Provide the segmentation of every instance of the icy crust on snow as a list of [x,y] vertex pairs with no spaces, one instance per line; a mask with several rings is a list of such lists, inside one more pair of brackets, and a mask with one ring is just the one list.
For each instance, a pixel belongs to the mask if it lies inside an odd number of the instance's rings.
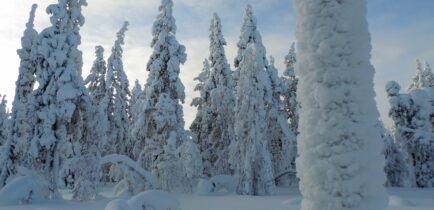
[[384,159],[381,155],[382,144],[379,130],[376,126],[379,115],[375,105],[373,85],[374,70],[369,60],[371,48],[366,15],[366,0],[295,0],[295,6],[298,17],[296,34],[298,42],[298,58],[295,71],[300,75],[298,98],[301,104],[300,123],[300,131],[298,149],[300,155],[297,161],[297,170],[300,181],[300,188],[304,197],[302,204],[302,210],[331,210],[358,209],[362,210],[383,209],[387,203],[386,193],[384,188],[385,178],[383,171]]

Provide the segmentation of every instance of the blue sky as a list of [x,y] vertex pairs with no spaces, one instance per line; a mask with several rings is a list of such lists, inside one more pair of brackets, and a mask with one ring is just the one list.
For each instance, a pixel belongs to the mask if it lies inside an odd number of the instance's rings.
[[[295,41],[294,34],[296,21],[291,0],[174,0],[175,4],[174,13],[178,25],[177,37],[180,43],[184,44],[187,48],[188,60],[181,70],[181,78],[186,88],[187,99],[184,108],[186,123],[188,127],[195,114],[195,109],[188,106],[192,98],[198,94],[193,91],[194,83],[193,78],[200,72],[203,59],[208,55],[208,31],[210,19],[213,12],[218,12],[222,20],[224,34],[228,44],[226,49],[228,58],[231,65],[236,53],[236,43],[238,39],[244,9],[247,4],[251,4],[258,21],[258,26],[269,55],[276,57],[276,65],[282,72],[283,68],[283,58],[290,46],[291,42]],[[390,121],[387,117],[388,102],[384,90],[384,86],[387,81],[397,80],[405,89],[414,73],[416,57],[434,65],[434,0],[368,0],[368,18],[372,39],[372,62],[376,68],[375,87],[377,94],[377,103],[385,124],[390,125]],[[84,54],[84,63],[83,76],[87,75],[94,57],[94,45],[102,45],[106,50],[105,57],[108,57],[116,34],[125,19],[131,24],[126,36],[126,44],[124,48],[124,62],[126,71],[132,85],[135,79],[139,79],[142,84],[146,79],[145,65],[151,53],[149,45],[151,38],[151,27],[156,15],[159,0],[88,0],[89,7],[82,9],[87,21],[81,31],[82,39],[81,48]],[[15,51],[20,47],[20,39],[32,3],[38,2],[39,6],[36,19],[36,28],[39,32],[48,25],[48,17],[44,12],[47,5],[57,0],[7,0],[0,9],[0,47],[3,74],[0,78],[0,93],[7,94],[10,103],[13,99],[14,83],[17,77],[19,61]]]

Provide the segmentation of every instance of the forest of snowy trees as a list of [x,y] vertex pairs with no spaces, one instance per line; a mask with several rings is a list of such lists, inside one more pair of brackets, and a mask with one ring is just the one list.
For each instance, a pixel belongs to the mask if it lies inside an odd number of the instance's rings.
[[[295,0],[295,7],[298,12],[297,43],[289,46],[281,76],[275,64],[275,59],[267,54],[252,6],[246,7],[237,45],[238,51],[232,67],[225,54],[226,41],[222,31],[223,24],[217,13],[213,13],[209,29],[209,54],[204,58],[202,71],[194,80],[198,82],[194,88],[200,95],[191,101],[185,101],[185,87],[180,79],[180,67],[187,59],[186,47],[176,39],[176,26],[172,0],[162,0],[152,30],[152,54],[145,65],[149,75],[144,86],[137,81],[130,85],[123,63],[123,47],[127,34],[129,23],[125,22],[117,33],[113,33],[114,44],[106,61],[103,46],[95,46],[95,58],[89,75],[83,78],[80,28],[86,23],[81,10],[87,4],[86,0],[60,0],[47,8],[51,25],[38,33],[34,28],[36,4],[31,8],[30,16],[21,39],[21,48],[17,52],[21,61],[11,110],[7,106],[6,96],[0,94],[0,194],[4,194],[23,183],[28,185],[17,202],[26,203],[39,198],[52,200],[58,198],[60,188],[73,191],[73,199],[84,201],[96,199],[100,185],[116,184],[115,192],[135,194],[154,189],[170,192],[193,193],[197,190],[212,192],[219,187],[244,195],[272,195],[278,187],[299,187],[304,197],[302,205],[304,209],[319,209],[328,202],[328,209],[348,209],[372,205],[385,206],[385,186],[402,187],[434,187],[434,77],[428,62],[424,66],[417,60],[416,74],[407,90],[402,93],[399,83],[392,81],[387,84],[386,89],[390,105],[389,117],[393,120],[393,128],[387,129],[381,121],[374,102],[373,81],[374,69],[369,61],[371,48],[366,19],[366,0],[351,4],[347,1],[326,1],[321,5],[315,0]],[[191,125],[185,126],[183,108],[185,102],[197,108],[197,114]],[[353,24],[361,27],[346,27]],[[349,21],[341,23],[335,19]]]

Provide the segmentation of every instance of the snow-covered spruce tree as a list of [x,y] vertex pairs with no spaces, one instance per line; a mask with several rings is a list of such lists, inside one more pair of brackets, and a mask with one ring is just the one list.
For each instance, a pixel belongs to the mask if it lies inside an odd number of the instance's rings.
[[[134,125],[135,125],[139,118],[142,105],[142,99],[143,91],[141,86],[138,80],[135,80],[135,84],[131,92],[130,108],[131,110],[131,123],[130,130],[131,128],[132,130]],[[144,146],[143,142],[135,138],[135,137],[131,131],[129,132],[131,144],[133,145],[133,147],[130,155],[133,159],[137,160],[140,154],[140,153]]]
[[393,134],[395,142],[397,143],[404,153],[406,162],[409,164],[410,172],[409,180],[410,179],[411,186],[424,187],[432,187],[434,182],[434,170],[432,166],[434,159],[433,155],[434,153],[434,136],[432,132],[432,126],[430,116],[432,109],[429,101],[430,95],[428,90],[419,88],[411,90],[409,93],[399,93],[400,87],[396,82],[392,81],[386,85],[390,106],[389,116],[393,119]]
[[288,55],[285,56],[285,63],[286,69],[284,70],[282,79],[283,83],[283,87],[282,94],[284,106],[284,110],[287,116],[291,130],[295,133],[297,133],[299,117],[298,114],[298,109],[299,105],[296,98],[296,95],[298,80],[295,75],[296,52],[295,51],[295,43],[292,43],[291,47],[289,51]]
[[106,66],[106,62],[103,55],[104,53],[104,48],[101,46],[96,46],[95,48],[95,52],[96,58],[93,63],[93,65],[88,76],[85,80],[85,83],[89,92],[89,94],[92,98],[95,104],[98,105],[105,95],[106,91],[106,82],[105,80],[107,68]]
[[[29,19],[26,25],[26,28],[21,39],[21,48],[17,52],[20,58],[19,76],[16,82],[15,97],[13,103],[10,124],[10,132],[9,130],[5,152],[2,159],[0,167],[0,189],[5,183],[7,177],[15,173],[18,165],[26,165],[25,161],[27,160],[29,143],[32,136],[32,132],[33,126],[31,108],[29,104],[29,97],[32,92],[35,81],[35,73],[36,69],[35,56],[35,50],[38,34],[34,27],[34,21],[37,5],[33,4],[31,10]],[[3,110],[3,106],[0,109]]]
[[[41,32],[38,41],[37,52],[38,62],[36,76],[39,86],[32,95],[31,105],[35,107],[36,121],[33,139],[31,140],[30,153],[32,157],[31,163],[33,168],[40,172],[48,181],[50,194],[49,198],[57,197],[59,171],[62,163],[68,159],[83,158],[87,161],[76,161],[80,166],[75,165],[70,171],[74,176],[74,198],[81,200],[95,198],[95,191],[89,183],[96,183],[92,178],[95,164],[85,164],[97,158],[97,149],[94,144],[98,137],[94,115],[91,104],[91,100],[88,94],[81,76],[82,60],[82,53],[78,49],[81,39],[79,32],[80,27],[84,24],[84,18],[81,13],[81,7],[87,5],[86,0],[59,0],[57,4],[48,5],[47,11],[51,16],[50,20],[52,25]],[[83,193],[84,190],[94,192],[94,193]]]
[[430,66],[428,62],[425,62],[425,64],[424,69],[422,75],[423,73],[423,87],[434,87],[434,78],[433,73]]
[[85,80],[85,84],[87,85],[87,89],[92,100],[93,106],[98,115],[94,117],[99,117],[98,121],[100,130],[99,130],[101,137],[97,140],[99,141],[98,146],[100,149],[100,151],[104,151],[104,146],[106,146],[107,137],[108,121],[107,110],[108,102],[108,98],[104,96],[106,96],[107,89],[106,80],[107,67],[106,62],[104,59],[104,48],[101,46],[96,46],[95,51],[96,59],[94,60],[93,65],[88,76]]
[[[203,84],[198,84],[197,89],[201,90],[201,96],[199,100],[201,104],[197,104],[198,108],[197,120],[194,121],[191,127],[192,132],[196,133],[204,162],[204,170],[206,175],[232,174],[228,163],[229,153],[229,145],[235,140],[234,125],[234,116],[235,98],[233,88],[232,72],[226,58],[224,47],[226,43],[222,33],[222,28],[220,19],[217,14],[214,14],[210,28],[210,54],[209,58],[210,64],[206,61],[204,63],[204,71],[200,74],[198,78]],[[193,105],[195,104],[195,98]]]
[[270,64],[267,68],[268,78],[270,82],[269,84],[271,100],[266,104],[267,112],[267,138],[269,142],[269,149],[272,156],[273,167],[275,176],[279,178],[275,182],[280,186],[290,186],[296,184],[297,180],[295,176],[295,160],[297,151],[296,150],[296,134],[291,130],[282,108],[283,104],[280,97],[283,89],[282,82],[278,75],[278,71],[274,65],[274,58],[270,56]]
[[412,187],[410,171],[411,172],[408,164],[405,160],[405,156],[399,146],[394,140],[389,132],[384,129],[384,131],[382,134],[382,138],[384,143],[384,147],[383,152],[385,156],[386,162],[384,170],[387,178],[386,186],[393,187]]
[[197,107],[197,111],[196,116],[191,125],[190,124],[190,129],[193,134],[195,134],[196,142],[199,146],[202,158],[204,162],[204,173],[209,176],[212,175],[210,171],[212,167],[210,159],[210,150],[209,150],[211,142],[209,142],[210,124],[211,117],[210,102],[210,86],[207,85],[210,73],[210,66],[209,62],[206,58],[203,62],[203,66],[202,70],[197,77],[193,79],[199,83],[195,86],[194,90],[199,92],[199,96],[192,99],[191,106]]
[[235,172],[239,177],[237,192],[244,195],[263,195],[272,194],[275,189],[272,159],[268,149],[267,130],[267,114],[266,101],[270,100],[266,98],[269,87],[269,81],[267,73],[264,69],[263,57],[265,53],[263,47],[251,42],[245,52],[242,60],[240,64],[240,76],[237,88],[237,101],[235,115],[235,124],[236,142],[231,147],[231,158],[230,162]]
[[377,125],[379,115],[375,105],[373,83],[374,69],[370,62],[370,53],[371,47],[366,16],[366,0],[295,0],[295,5],[297,16],[296,36],[298,41],[296,70],[299,76],[299,82],[297,96],[301,104],[300,115],[297,167],[297,175],[300,179],[300,189],[303,196],[302,205],[302,210],[343,210],[356,209],[360,210],[383,209],[387,203],[386,191],[383,186],[385,182],[384,165],[384,157],[381,153],[382,147],[380,132]]
[[162,0],[159,9],[160,13],[154,23],[152,32],[153,38],[151,45],[154,51],[147,64],[148,77],[145,86],[144,98],[141,114],[133,130],[134,134],[139,141],[143,141],[145,146],[139,157],[139,161],[144,168],[152,172],[157,178],[159,188],[168,191],[191,191],[190,187],[193,180],[187,177],[187,180],[179,177],[185,177],[186,169],[183,164],[179,164],[179,158],[186,154],[177,154],[177,148],[181,146],[185,142],[192,141],[187,138],[187,133],[184,129],[183,111],[180,102],[184,103],[185,96],[184,87],[179,77],[180,70],[179,65],[186,61],[185,47],[179,44],[175,37],[176,30],[175,19],[172,14],[173,0]]
[[122,57],[123,51],[122,46],[124,43],[125,32],[127,32],[128,22],[125,22],[120,30],[117,34],[117,38],[112,49],[112,53],[108,59],[107,90],[111,92],[107,95],[112,95],[109,99],[109,119],[108,142],[107,146],[111,147],[107,154],[111,154],[116,153],[130,156],[133,145],[131,145],[129,132],[130,126],[130,100],[131,94],[129,88],[129,82],[123,67]]
[[8,131],[9,127],[8,126],[9,118],[9,114],[7,108],[7,104],[6,95],[1,96],[1,93],[0,96],[1,100],[0,105],[0,145],[4,145],[6,143],[8,136]]
[[239,65],[243,59],[245,50],[246,50],[249,43],[253,43],[257,44],[256,48],[263,48],[264,54],[263,61],[264,65],[268,65],[265,52],[265,48],[262,43],[262,39],[260,34],[257,28],[257,22],[255,17],[254,17],[252,8],[249,4],[245,11],[243,24],[241,30],[240,39],[237,44],[238,50],[237,56],[234,61],[234,65],[236,69],[234,70],[233,75],[235,86],[237,85],[240,75],[240,69]]
[[424,76],[422,70],[421,64],[419,60],[417,58],[416,63],[416,73],[414,77],[412,79],[411,83],[408,88],[407,90],[410,91],[416,89],[421,88],[424,81]]

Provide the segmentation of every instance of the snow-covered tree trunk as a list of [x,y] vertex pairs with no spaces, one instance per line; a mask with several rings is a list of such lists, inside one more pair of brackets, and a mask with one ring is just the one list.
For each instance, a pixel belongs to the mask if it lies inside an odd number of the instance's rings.
[[235,174],[239,175],[239,180],[237,192],[244,195],[262,195],[273,194],[275,187],[274,180],[273,167],[270,152],[268,149],[267,130],[267,116],[266,103],[269,99],[266,98],[269,87],[269,80],[266,72],[264,69],[263,57],[264,53],[263,48],[254,44],[250,44],[240,64],[240,76],[237,88],[237,102],[235,116],[236,117],[235,124],[236,140],[232,153],[230,161],[235,170]]
[[[0,166],[0,187],[4,185],[7,177],[15,173],[18,165],[27,165],[29,144],[32,137],[32,131],[34,122],[32,120],[34,116],[31,112],[31,108],[29,104],[29,97],[33,90],[35,79],[36,64],[35,61],[35,50],[38,34],[34,28],[34,21],[37,5],[33,4],[31,10],[29,20],[26,25],[26,29],[22,38],[21,39],[21,48],[17,52],[21,60],[20,63],[18,78],[16,82],[15,97],[13,103],[10,124],[10,130],[7,135],[7,140],[8,142],[5,151],[6,153],[0,156],[3,156],[3,161],[0,160],[0,163],[3,162]],[[2,103],[0,120],[3,121],[3,109],[5,108]],[[0,138],[5,134],[1,131]],[[2,140],[0,140],[0,145],[2,144]],[[0,124],[4,124],[1,121]]]
[[387,196],[383,186],[385,182],[384,167],[384,158],[381,153],[382,145],[380,131],[376,125],[379,115],[375,105],[373,85],[374,68],[370,63],[370,54],[371,48],[366,15],[366,0],[295,0],[295,7],[297,14],[297,24],[296,35],[298,42],[296,70],[299,76],[299,82],[297,96],[301,104],[298,148],[299,156],[297,160],[297,175],[300,179],[300,189],[303,196],[302,210],[334,210],[355,209],[362,210],[383,209],[387,204]]

